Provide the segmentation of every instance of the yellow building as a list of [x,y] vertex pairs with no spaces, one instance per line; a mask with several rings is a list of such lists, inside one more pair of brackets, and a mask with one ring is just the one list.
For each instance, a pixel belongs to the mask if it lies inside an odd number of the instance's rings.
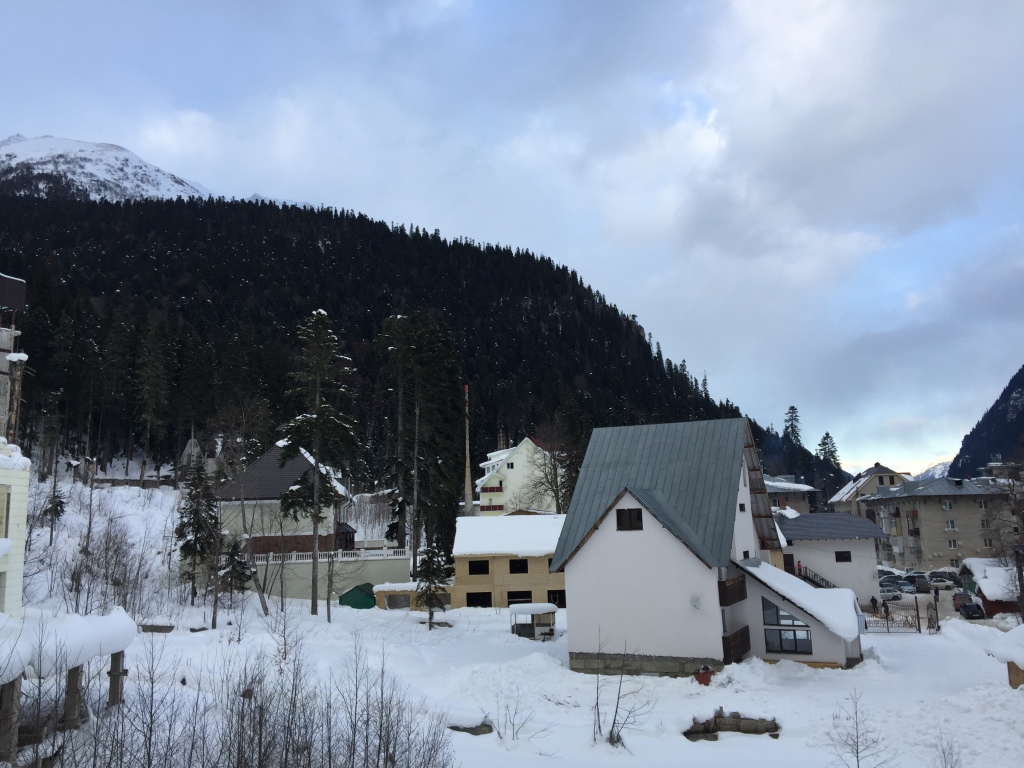
[[458,519],[453,551],[455,564],[454,583],[451,589],[451,604],[452,608],[471,607],[506,607],[511,604],[548,602],[565,608],[565,586],[563,573],[549,573],[549,566],[565,519],[564,515],[537,514],[533,515],[509,515],[493,517],[463,517]]

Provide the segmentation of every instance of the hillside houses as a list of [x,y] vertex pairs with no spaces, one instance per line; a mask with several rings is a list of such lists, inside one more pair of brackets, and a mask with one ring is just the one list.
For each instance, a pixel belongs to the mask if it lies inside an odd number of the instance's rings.
[[860,516],[870,516],[861,501],[862,497],[872,495],[893,487],[900,485],[910,479],[908,475],[893,470],[877,462],[873,466],[857,474],[842,488],[827,501],[834,512],[845,512]]

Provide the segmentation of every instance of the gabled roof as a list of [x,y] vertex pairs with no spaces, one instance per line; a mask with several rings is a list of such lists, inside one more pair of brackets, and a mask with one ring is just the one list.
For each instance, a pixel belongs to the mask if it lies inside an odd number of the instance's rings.
[[866,518],[840,512],[841,513],[831,513],[802,514],[795,517],[780,514],[776,516],[776,521],[785,538],[790,541],[809,540],[876,539],[884,539],[888,537],[877,525]]
[[711,566],[728,566],[735,522],[738,487],[748,429],[746,418],[594,429],[553,559],[552,570],[561,570],[624,489],[628,490],[675,535]]
[[457,517],[452,557],[495,555],[513,555],[521,557],[546,556],[553,552],[565,520],[563,515],[513,515],[488,517]]
[[279,500],[286,490],[297,482],[305,472],[311,468],[311,463],[301,454],[286,462],[284,466],[279,466],[283,447],[275,445],[266,453],[247,466],[243,472],[217,489],[216,496],[219,500],[237,500],[243,497],[247,500]]
[[906,476],[887,467],[876,462],[873,466],[859,473],[855,476],[829,500],[830,504],[843,502],[851,500],[855,496],[855,492],[861,488],[871,477],[878,475],[899,475],[905,478]]

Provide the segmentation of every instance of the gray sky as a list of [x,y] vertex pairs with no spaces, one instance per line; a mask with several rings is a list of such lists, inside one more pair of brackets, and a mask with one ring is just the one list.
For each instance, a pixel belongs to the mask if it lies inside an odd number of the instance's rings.
[[666,356],[708,377],[712,394],[779,428],[788,405],[799,407],[808,448],[829,429],[849,470],[878,461],[913,472],[956,453],[961,440],[1024,361],[1024,99],[1024,4],[929,2],[500,2],[119,2],[88,2],[4,2],[0,7],[3,30],[0,138],[18,132],[121,144],[153,163],[228,197],[253,194],[353,209],[384,220],[529,249],[568,265],[651,332]]

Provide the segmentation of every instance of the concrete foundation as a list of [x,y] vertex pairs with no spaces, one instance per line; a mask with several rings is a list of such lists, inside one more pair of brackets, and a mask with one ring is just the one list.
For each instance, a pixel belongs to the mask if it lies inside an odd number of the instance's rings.
[[622,673],[629,675],[651,675],[675,677],[690,676],[699,669],[706,666],[719,671],[723,666],[722,660],[707,658],[688,658],[634,654],[569,652],[569,666],[572,671],[591,674],[614,675]]

